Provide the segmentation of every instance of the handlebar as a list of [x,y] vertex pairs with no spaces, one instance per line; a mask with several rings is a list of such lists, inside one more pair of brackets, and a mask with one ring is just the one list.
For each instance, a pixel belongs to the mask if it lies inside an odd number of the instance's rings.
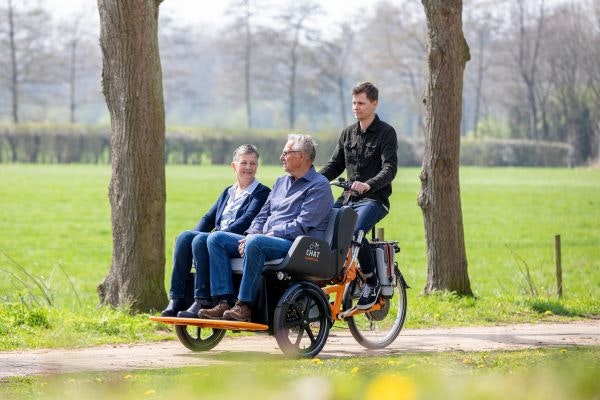
[[340,187],[346,190],[352,190],[354,193],[355,191],[351,189],[352,183],[353,182],[348,181],[341,177],[340,176],[337,180],[333,181],[330,182],[330,185]]

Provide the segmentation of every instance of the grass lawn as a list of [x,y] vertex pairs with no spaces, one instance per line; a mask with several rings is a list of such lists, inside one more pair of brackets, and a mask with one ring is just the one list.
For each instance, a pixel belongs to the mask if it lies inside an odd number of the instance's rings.
[[565,347],[550,349],[506,352],[448,353],[417,353],[384,357],[289,360],[271,355],[247,353],[239,354],[223,354],[215,361],[231,361],[225,364],[200,367],[138,371],[67,374],[39,377],[12,378],[0,383],[0,397],[4,399],[110,399],[121,400],[147,398],[170,399],[277,399],[372,400],[455,399],[459,400],[530,399],[559,400],[597,399],[600,392],[600,363],[600,347],[582,348]]
[[[469,273],[475,298],[460,298],[448,294],[426,297],[421,295],[427,272],[422,217],[415,200],[419,190],[418,169],[401,168],[395,181],[391,213],[379,226],[385,228],[386,238],[399,240],[402,248],[398,260],[409,285],[407,327],[470,325],[578,318],[600,314],[600,169],[463,168],[461,172],[461,190]],[[149,322],[146,315],[130,316],[120,311],[97,307],[96,287],[108,273],[111,256],[111,232],[108,190],[110,167],[105,165],[4,165],[0,170],[0,350],[33,347],[77,346],[99,343],[149,340],[175,336],[168,329]],[[167,166],[167,255],[165,285],[168,290],[173,240],[180,231],[193,227],[233,177],[230,166]],[[556,233],[562,237],[564,299],[557,301],[554,277],[553,244]],[[278,166],[261,166],[258,176],[269,187],[282,172]]]

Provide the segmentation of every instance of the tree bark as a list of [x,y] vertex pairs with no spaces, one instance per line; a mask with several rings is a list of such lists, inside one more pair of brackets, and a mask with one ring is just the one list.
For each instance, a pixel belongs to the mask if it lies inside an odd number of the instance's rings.
[[472,295],[468,274],[461,208],[459,176],[460,127],[462,111],[462,93],[464,66],[470,58],[469,49],[462,31],[462,0],[422,0],[427,18],[428,32],[428,69],[429,77],[424,99],[425,107],[425,145],[422,169],[420,176],[422,186],[418,201],[423,214],[427,246],[428,268],[428,277],[424,292],[428,294],[437,291],[450,291],[462,295]]
[[112,174],[109,189],[113,236],[112,264],[108,275],[98,288],[101,303],[116,306],[127,306],[133,311],[147,311],[159,309],[167,302],[164,287],[165,242],[165,170],[164,166],[165,124],[161,69],[157,38],[159,0],[98,0],[101,26],[100,41],[103,57],[102,86],[111,119],[111,146]]

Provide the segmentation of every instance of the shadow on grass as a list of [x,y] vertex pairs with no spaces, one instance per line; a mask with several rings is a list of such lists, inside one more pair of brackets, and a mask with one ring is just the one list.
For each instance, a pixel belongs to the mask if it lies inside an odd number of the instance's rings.
[[563,305],[556,301],[544,300],[529,300],[527,303],[532,310],[541,314],[545,313],[549,311],[555,315],[575,317],[576,316],[582,316],[580,313],[572,310],[570,310]]

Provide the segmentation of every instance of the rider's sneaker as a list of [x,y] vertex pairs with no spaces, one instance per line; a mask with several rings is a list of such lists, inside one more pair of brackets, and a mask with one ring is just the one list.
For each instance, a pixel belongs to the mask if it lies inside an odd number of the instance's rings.
[[376,303],[381,291],[381,287],[379,284],[375,285],[365,284],[362,291],[359,299],[356,306],[357,309],[368,309]]

